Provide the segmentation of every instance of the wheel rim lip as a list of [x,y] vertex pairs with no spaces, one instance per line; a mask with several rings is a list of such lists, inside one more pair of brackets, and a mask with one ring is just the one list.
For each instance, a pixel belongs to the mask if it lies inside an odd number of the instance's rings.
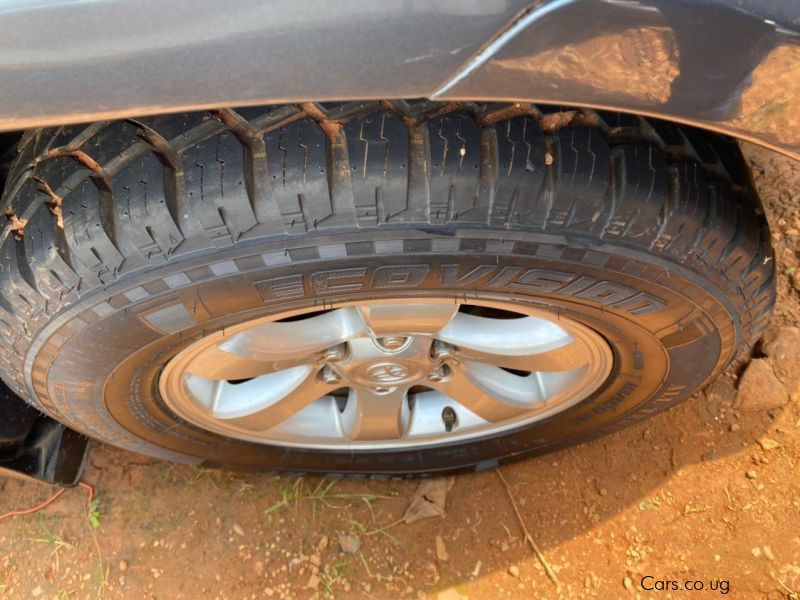
[[585,344],[595,358],[588,377],[584,377],[581,386],[572,393],[566,394],[557,402],[527,412],[520,416],[473,430],[423,437],[402,438],[393,440],[348,441],[344,440],[294,439],[284,435],[270,436],[233,426],[224,419],[216,418],[208,414],[187,393],[182,381],[189,363],[197,354],[237,334],[257,326],[298,316],[325,312],[316,307],[294,309],[246,321],[209,334],[184,348],[169,360],[160,374],[158,384],[159,392],[166,405],[181,418],[207,431],[236,439],[272,446],[282,446],[308,450],[355,451],[416,449],[450,444],[475,439],[495,436],[511,430],[523,428],[563,412],[587,399],[603,385],[613,370],[614,354],[606,339],[596,330],[556,311],[517,302],[475,298],[465,302],[449,297],[400,297],[340,302],[328,306],[326,311],[352,306],[391,304],[463,304],[509,311],[524,316],[531,316],[556,324],[563,329],[578,343]]

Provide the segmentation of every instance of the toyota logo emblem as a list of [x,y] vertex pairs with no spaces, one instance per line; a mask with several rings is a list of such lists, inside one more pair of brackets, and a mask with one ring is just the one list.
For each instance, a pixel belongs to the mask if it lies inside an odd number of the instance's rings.
[[398,382],[408,377],[410,371],[406,367],[400,364],[386,362],[373,365],[367,369],[367,374],[369,378],[377,382],[384,383]]

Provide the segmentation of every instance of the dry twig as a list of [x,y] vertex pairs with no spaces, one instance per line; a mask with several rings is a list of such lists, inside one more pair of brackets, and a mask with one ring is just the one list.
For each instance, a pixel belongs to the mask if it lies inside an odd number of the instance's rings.
[[495,469],[496,473],[504,486],[511,504],[518,520],[520,526],[524,534],[525,539],[534,552],[549,578],[558,589],[560,589],[560,583],[555,573],[549,564],[533,538],[527,528],[518,507],[512,491],[507,481],[504,477],[499,469]]

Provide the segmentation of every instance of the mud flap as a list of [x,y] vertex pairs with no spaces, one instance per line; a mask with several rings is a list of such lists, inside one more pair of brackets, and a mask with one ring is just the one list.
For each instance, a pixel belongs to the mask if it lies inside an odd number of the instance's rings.
[[60,486],[74,486],[80,481],[90,446],[88,438],[68,428],[51,418],[40,413],[15,395],[0,381],[0,467],[0,475],[33,479]]

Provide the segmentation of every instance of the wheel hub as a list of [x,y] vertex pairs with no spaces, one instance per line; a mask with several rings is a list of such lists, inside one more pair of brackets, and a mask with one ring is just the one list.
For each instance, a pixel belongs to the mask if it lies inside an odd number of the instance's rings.
[[[390,338],[355,338],[348,343],[349,353],[329,365],[341,375],[343,382],[376,388],[404,384],[410,384],[423,380],[437,365],[428,352],[433,340],[428,336],[397,336]],[[388,345],[383,342],[387,339],[391,340]]]
[[611,371],[611,349],[599,334],[572,320],[515,305],[493,303],[458,305],[447,299],[404,303],[378,302],[344,306],[322,313],[257,320],[210,336],[187,347],[166,365],[160,381],[161,395],[169,406],[184,419],[223,435],[260,442],[302,447],[360,449],[421,446],[483,436],[539,420],[564,410],[586,398],[599,387]]

